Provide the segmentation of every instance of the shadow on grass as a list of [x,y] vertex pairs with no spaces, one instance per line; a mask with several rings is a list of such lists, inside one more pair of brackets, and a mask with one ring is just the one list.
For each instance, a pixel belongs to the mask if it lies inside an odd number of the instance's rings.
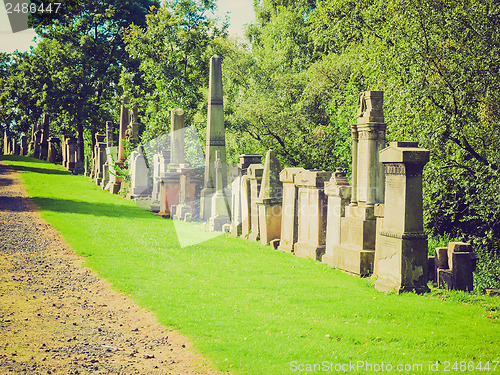
[[18,161],[36,163],[45,163],[43,164],[49,163],[46,161],[31,157],[14,155],[0,155],[0,160],[13,161]]
[[20,171],[29,172],[44,174],[48,174],[67,175],[71,175],[72,173],[68,171],[63,171],[54,169],[40,168],[30,167],[20,166],[17,165],[12,167],[17,171],[22,172]]
[[63,199],[58,199],[38,197],[33,197],[32,201],[42,210],[64,213],[68,213],[85,214],[97,216],[136,218],[140,217],[142,218],[154,216],[151,212],[144,211],[135,207],[130,207],[106,203],[92,203],[88,202]]

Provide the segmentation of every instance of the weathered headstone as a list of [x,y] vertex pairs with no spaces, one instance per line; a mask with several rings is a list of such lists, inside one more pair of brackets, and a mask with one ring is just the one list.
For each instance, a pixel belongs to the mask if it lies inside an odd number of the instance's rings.
[[259,197],[256,202],[259,212],[259,223],[260,241],[263,246],[274,240],[280,239],[281,235],[282,198],[283,190],[282,184],[279,178],[281,167],[274,150],[269,150],[266,155]]
[[75,160],[75,167],[73,171],[74,174],[83,175],[85,170],[84,165],[84,145],[83,132],[78,131],[77,134],[77,140]]
[[[232,198],[231,207],[232,207],[231,214],[231,220],[230,235],[233,237],[239,237],[242,233],[242,178],[247,172],[248,166],[252,164],[261,162],[262,156],[260,155],[248,155],[244,154],[239,156],[240,162],[233,170],[234,179],[230,186],[232,186],[231,193]],[[248,200],[246,206],[246,216],[248,212]],[[249,227],[246,233],[247,235],[249,231]]]
[[41,153],[41,144],[40,146],[42,136],[42,132],[39,128],[37,131],[36,129],[35,135],[34,150],[33,157],[38,158],[40,159]]
[[20,153],[20,147],[16,139],[14,138],[12,138],[12,154],[15,155],[19,155]]
[[24,155],[23,156],[27,155],[28,151],[27,136],[23,134],[21,137],[21,148],[20,155]]
[[285,168],[280,173],[280,180],[283,185],[283,196],[281,226],[281,236],[278,248],[278,250],[290,253],[294,251],[294,246],[297,241],[298,235],[298,189],[294,182],[294,178],[296,174],[304,170],[305,168],[297,167],[295,168]]
[[84,157],[84,175],[85,177],[89,177],[90,175],[90,164],[89,155],[86,154]]
[[298,238],[297,242],[294,246],[294,253],[296,256],[320,260],[325,252],[327,209],[327,198],[324,192],[324,185],[333,173],[319,170],[305,170],[297,173],[294,178],[295,185],[298,187]]
[[[125,154],[125,150],[126,134],[128,126],[129,118],[129,112],[127,106],[129,104],[129,100],[126,96],[123,100],[123,105],[121,106],[120,121],[119,133],[118,150],[117,160],[115,160],[115,164],[116,168],[122,168],[126,160]],[[121,187],[122,181],[122,177],[115,176],[109,190],[113,194],[118,193]]]
[[250,183],[250,204],[249,208],[250,214],[250,232],[247,239],[254,241],[258,241],[260,238],[259,230],[260,232],[259,217],[259,210],[256,202],[258,201],[260,190],[262,177],[264,168],[262,164],[253,164],[249,166],[247,173],[247,178]]
[[39,158],[43,160],[47,160],[48,158],[48,147],[49,147],[48,143],[50,127],[49,126],[49,116],[46,114],[43,115],[42,126],[42,131],[39,148],[40,146],[39,153]]
[[418,147],[418,142],[392,142],[389,146],[380,152],[380,160],[385,168],[385,199],[382,230],[377,238],[375,257],[375,289],[382,291],[395,290],[399,292],[409,291],[424,292],[428,291],[427,283],[428,277],[428,256],[427,237],[423,229],[422,169],[429,159],[429,151]]
[[141,197],[145,197],[149,196],[149,171],[144,154],[143,147],[139,146],[136,150],[132,152],[129,158],[130,180],[131,181],[129,193],[126,195],[130,199],[136,199]]
[[56,163],[57,159],[57,145],[59,144],[59,140],[58,138],[50,137],[47,142],[48,144],[48,155],[47,160],[51,163]]
[[106,121],[106,160],[103,166],[103,178],[101,182],[101,188],[105,190],[109,182],[113,177],[110,174],[110,167],[113,162],[113,157],[115,157],[111,149],[112,148],[116,149],[114,141],[114,127],[112,121]]
[[374,215],[374,205],[383,203],[384,195],[384,178],[383,167],[379,160],[379,151],[385,147],[385,126],[383,112],[383,91],[367,91],[362,93],[359,98],[357,123],[351,126],[353,141],[351,203],[345,209],[345,217],[341,217],[341,244],[334,247],[333,256],[333,266],[354,274],[365,276],[370,274],[373,270],[376,233],[376,219]]
[[126,138],[130,145],[135,146],[139,143],[139,126],[138,113],[138,109],[135,103],[134,104],[133,102],[132,107],[130,112],[129,121],[126,132]]
[[473,291],[473,273],[476,268],[477,255],[473,250],[471,245],[467,243],[457,242],[450,242],[447,248],[436,248],[436,274],[439,288],[447,288],[452,290]]
[[230,211],[226,195],[224,194],[224,190],[222,181],[223,179],[222,177],[223,169],[220,157],[218,156],[218,152],[216,152],[215,170],[216,174],[216,191],[212,198],[212,202],[211,206],[212,210],[212,214],[209,220],[209,225],[210,231],[222,231],[222,227],[227,224],[230,224]]
[[77,142],[76,138],[70,136],[67,140],[67,146],[68,144],[67,151],[68,160],[67,165],[67,169],[73,172],[74,168],[75,168],[77,147]]
[[210,60],[209,92],[208,101],[208,114],[205,162],[205,168],[204,187],[201,192],[200,209],[200,217],[203,221],[209,219],[211,212],[212,195],[216,192],[215,187],[215,183],[216,175],[214,165],[216,151],[220,159],[222,178],[222,184],[223,188],[227,186],[226,147],[225,146],[225,131],[223,101],[222,72],[222,60],[219,56],[213,55]]
[[153,212],[159,212],[160,210],[161,183],[160,178],[166,174],[168,164],[170,163],[170,152],[166,151],[161,152],[153,155],[153,184],[152,191],[151,206],[150,210]]
[[337,169],[332,175],[329,181],[325,182],[324,192],[328,197],[327,224],[326,245],[325,254],[322,258],[322,262],[327,264],[333,267],[333,259],[334,247],[340,245],[341,229],[341,218],[345,216],[345,207],[349,204],[351,192],[351,187],[345,174],[342,169]]
[[96,185],[100,186],[104,178],[104,165],[107,159],[106,150],[107,144],[105,141],[105,134],[101,134],[97,133],[95,136],[95,147],[96,152],[95,157],[95,175],[94,180]]
[[189,221],[193,214],[193,209],[189,199],[190,187],[191,187],[190,174],[181,174],[179,181],[179,202],[176,208],[176,212],[173,218],[176,220],[180,220]]

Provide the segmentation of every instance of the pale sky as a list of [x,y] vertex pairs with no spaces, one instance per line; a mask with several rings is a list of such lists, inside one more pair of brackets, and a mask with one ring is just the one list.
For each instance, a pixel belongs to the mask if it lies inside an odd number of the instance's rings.
[[[244,24],[254,22],[255,20],[255,14],[253,8],[253,0],[218,0],[218,10],[217,15],[224,16],[229,12],[230,21],[229,34],[238,36],[242,40],[244,36]],[[16,50],[24,51],[28,50],[30,45],[35,45],[32,41],[35,36],[34,30],[29,29],[21,32],[13,33],[12,32],[3,0],[0,4],[0,52],[6,52],[11,53]]]

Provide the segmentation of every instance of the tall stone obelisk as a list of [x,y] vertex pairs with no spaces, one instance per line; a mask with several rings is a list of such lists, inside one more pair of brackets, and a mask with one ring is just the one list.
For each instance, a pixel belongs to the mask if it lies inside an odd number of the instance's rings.
[[[129,121],[129,111],[127,106],[130,102],[128,98],[124,96],[123,103],[121,107],[120,118],[119,136],[118,147],[118,159],[115,163],[118,167],[122,167],[126,160],[125,154],[125,150],[126,132],[128,127]],[[114,176],[110,189],[110,194],[117,194],[121,187],[122,181],[122,177]]]
[[226,159],[225,136],[224,114],[223,103],[222,68],[222,58],[214,54],[210,61],[209,93],[208,100],[208,116],[205,161],[205,166],[204,187],[201,192],[200,213],[200,219],[205,220],[210,219],[212,208],[211,210],[212,197],[216,191],[216,173],[214,165],[216,158],[216,151],[220,159],[221,173],[221,184],[224,189],[227,185],[227,168]]

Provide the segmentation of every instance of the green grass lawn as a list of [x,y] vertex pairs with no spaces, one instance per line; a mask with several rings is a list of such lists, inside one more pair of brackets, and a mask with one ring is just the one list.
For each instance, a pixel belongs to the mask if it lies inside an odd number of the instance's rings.
[[[396,373],[398,364],[422,365],[422,369],[407,367],[403,373],[443,373],[446,365],[452,373],[463,372],[460,367],[490,363],[490,374],[500,358],[500,321],[496,306],[500,306],[500,298],[444,292],[419,296],[414,294],[384,294],[374,290],[372,280],[349,276],[316,261],[298,258],[249,241],[221,236],[193,246],[180,248],[172,220],[163,219],[136,207],[135,203],[103,191],[84,177],[71,175],[61,167],[29,158],[4,156],[5,160],[20,171],[29,194],[40,208],[43,217],[57,229],[77,253],[86,257],[87,265],[111,282],[117,290],[127,293],[138,303],[154,311],[161,323],[176,329],[190,338],[196,349],[211,358],[218,368],[236,374],[268,374],[319,373],[319,367],[307,369],[299,364],[323,364],[322,370],[333,369],[332,373],[364,374],[377,372],[377,368],[367,369],[366,365],[391,365]],[[191,231],[194,238],[198,236],[196,224],[185,223],[184,231]],[[429,371],[429,365],[437,363],[439,371]],[[500,373],[500,364],[495,372]]]

